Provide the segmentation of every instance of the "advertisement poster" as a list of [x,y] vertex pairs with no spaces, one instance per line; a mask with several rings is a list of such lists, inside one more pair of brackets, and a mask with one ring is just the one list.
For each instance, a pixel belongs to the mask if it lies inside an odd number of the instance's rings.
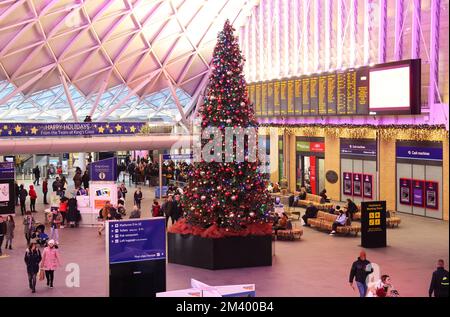
[[364,173],[363,180],[363,196],[367,198],[373,198],[373,175],[365,174]]
[[90,182],[89,192],[90,202],[90,206],[93,208],[92,212],[98,212],[104,205],[108,200],[113,206],[117,206],[117,185],[113,182]]
[[424,207],[424,181],[420,180],[413,180],[413,205],[416,206],[420,207]]
[[400,185],[400,203],[403,204],[407,205],[411,205],[412,201],[411,194],[411,180],[409,179],[402,178],[401,177],[399,187]]
[[428,181],[426,183],[426,208],[434,209],[438,209],[439,208],[438,189],[438,182]]
[[8,202],[10,198],[9,191],[9,183],[1,183],[0,186],[0,202]]
[[362,185],[361,182],[362,184],[361,178],[362,178],[361,174],[357,173],[353,173],[353,195],[356,196],[361,196],[362,194],[362,188],[361,190]]
[[344,185],[343,193],[346,195],[352,195],[352,173],[343,172],[343,187]]

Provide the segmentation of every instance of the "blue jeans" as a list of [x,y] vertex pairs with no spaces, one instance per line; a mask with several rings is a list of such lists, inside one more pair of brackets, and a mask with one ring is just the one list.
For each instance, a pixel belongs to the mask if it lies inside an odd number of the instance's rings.
[[364,283],[363,283],[356,281],[356,284],[358,288],[360,295],[360,297],[365,297],[367,290],[367,285]]

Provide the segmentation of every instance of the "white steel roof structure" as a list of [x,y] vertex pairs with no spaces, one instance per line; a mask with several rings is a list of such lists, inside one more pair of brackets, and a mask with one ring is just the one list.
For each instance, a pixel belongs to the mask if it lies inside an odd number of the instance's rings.
[[229,19],[238,30],[258,1],[228,0],[0,0],[0,121],[82,121],[86,115],[91,115],[94,120],[143,120],[173,122],[186,121],[196,104],[208,78],[209,67],[217,34],[223,26],[225,19]]

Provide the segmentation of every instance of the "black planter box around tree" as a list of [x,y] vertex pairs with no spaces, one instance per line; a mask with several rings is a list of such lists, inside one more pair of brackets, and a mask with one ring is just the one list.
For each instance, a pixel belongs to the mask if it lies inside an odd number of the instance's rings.
[[204,238],[193,235],[185,235],[173,233],[168,233],[168,262],[178,264],[215,270],[220,269],[251,267],[262,266],[272,266],[272,239],[271,235],[263,236],[230,237],[217,239],[209,238]]

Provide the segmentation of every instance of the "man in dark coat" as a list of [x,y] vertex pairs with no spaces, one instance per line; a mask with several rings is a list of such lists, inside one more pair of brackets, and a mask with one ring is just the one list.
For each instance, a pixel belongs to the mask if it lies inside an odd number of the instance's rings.
[[302,218],[304,222],[303,226],[309,226],[307,222],[308,219],[311,218],[316,218],[317,216],[318,211],[317,207],[316,207],[311,203],[310,202],[308,206],[306,209],[305,213],[302,217]]
[[444,267],[444,260],[440,259],[437,264],[437,270],[433,272],[429,290],[429,297],[432,297],[433,293],[435,297],[448,297],[449,295],[449,273]]
[[35,177],[35,181],[34,179],[33,184],[39,186],[40,184],[39,185],[40,177],[40,170],[38,165],[37,164],[35,168],[33,168],[33,173]]
[[373,272],[373,268],[371,267],[371,263],[366,258],[366,253],[361,250],[360,255],[356,261],[352,265],[350,273],[349,280],[350,285],[354,290],[353,281],[355,279],[361,297],[365,297],[367,290],[367,276]]
[[25,190],[23,183],[19,188],[19,196],[21,212],[22,216],[24,215],[26,211],[26,205],[25,207],[26,200],[27,195],[28,197],[28,193],[26,189]]

